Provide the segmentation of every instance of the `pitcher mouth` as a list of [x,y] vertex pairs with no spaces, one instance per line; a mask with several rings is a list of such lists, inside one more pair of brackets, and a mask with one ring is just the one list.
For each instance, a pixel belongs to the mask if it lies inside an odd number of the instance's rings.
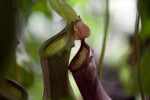
[[84,65],[88,64],[88,63],[93,57],[93,50],[85,41],[85,39],[84,39],[82,40],[81,41],[81,46],[79,50],[75,56],[72,60],[70,64],[69,69],[73,72],[79,70],[84,67],[86,67]]
[[74,22],[67,22],[67,24],[65,28],[60,32],[56,35],[52,37],[43,43],[43,44],[40,48],[38,52],[39,52],[39,55],[43,58],[51,58],[55,56],[61,56],[59,55],[64,53],[62,52],[65,52],[70,49],[70,48],[74,46],[74,39],[73,28]]

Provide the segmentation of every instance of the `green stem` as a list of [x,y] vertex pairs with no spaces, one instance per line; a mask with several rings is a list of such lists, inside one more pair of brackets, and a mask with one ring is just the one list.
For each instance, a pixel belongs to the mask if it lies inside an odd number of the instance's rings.
[[109,0],[106,0],[106,21],[105,25],[104,36],[102,48],[101,55],[99,60],[98,73],[100,79],[101,77],[102,65],[105,52],[106,45],[107,39],[109,28]]
[[16,27],[15,18],[15,0],[1,0],[0,3],[0,48],[1,46],[0,52],[0,56],[1,54],[0,59],[1,63],[0,64],[0,85],[4,85],[5,83],[5,79],[10,68],[13,65],[14,61],[16,45],[15,43],[16,37],[16,29],[15,25]]
[[136,48],[137,62],[137,69],[138,81],[140,92],[140,93],[142,100],[145,100],[144,93],[142,85],[141,73],[140,68],[140,60],[141,62],[140,55],[140,46],[139,33],[139,22],[140,18],[139,14],[138,14],[135,27],[135,31],[136,43]]

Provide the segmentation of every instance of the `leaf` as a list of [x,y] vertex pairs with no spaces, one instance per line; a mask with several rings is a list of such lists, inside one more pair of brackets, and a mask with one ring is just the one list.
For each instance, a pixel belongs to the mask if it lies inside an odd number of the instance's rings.
[[122,65],[124,66],[120,66],[119,69],[119,74],[118,72],[119,76],[119,80],[127,95],[131,95],[130,96],[134,94],[136,90],[135,89],[135,75],[134,77],[133,73],[131,73],[130,67],[132,66],[126,65]]
[[72,6],[74,6],[79,3],[85,3],[87,1],[85,0],[65,0],[66,2]]
[[39,62],[39,58],[40,59],[38,55],[38,51],[37,53],[39,46],[40,48],[40,44],[35,38],[32,34],[29,34],[29,37],[31,38],[29,38],[25,36],[23,38],[23,42],[25,47],[25,51],[30,55],[30,57],[34,60],[32,61]]
[[31,12],[32,4],[33,6],[33,1],[31,0],[16,0],[16,3],[19,10],[21,10],[21,14],[23,14],[23,17],[26,19],[24,20],[28,19],[29,16]]
[[143,57],[141,61],[141,74],[143,85],[144,92],[147,94],[150,94],[150,45],[149,47],[145,52]]
[[50,9],[49,9],[46,1],[43,1],[33,4],[32,9],[34,11],[38,11],[42,12],[46,15],[51,17],[51,13]]
[[138,0],[138,8],[141,18],[142,26],[141,31],[141,35],[143,39],[148,39],[146,38],[150,37],[150,27],[149,29],[150,23],[150,0]]
[[18,82],[22,85],[26,87],[31,85],[34,80],[33,74],[30,70],[30,72],[26,70],[23,66],[19,65],[15,66],[13,66],[8,74],[8,77]]
[[57,12],[60,16],[69,21],[76,21],[80,18],[78,16],[72,7],[65,3],[60,0],[48,0],[50,1],[50,5],[53,10]]

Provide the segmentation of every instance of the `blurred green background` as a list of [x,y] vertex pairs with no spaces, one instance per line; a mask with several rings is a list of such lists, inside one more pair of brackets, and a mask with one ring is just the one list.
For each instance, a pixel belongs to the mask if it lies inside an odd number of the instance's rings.
[[[134,0],[110,0],[110,6],[109,4],[110,14],[110,24],[109,33],[105,55],[104,59],[102,77],[102,83],[107,93],[115,100],[140,100],[137,83],[136,70],[136,59],[134,33],[136,17],[137,9],[139,9],[141,16],[141,21],[140,28],[142,29],[141,34],[141,53],[142,79],[145,92],[148,98],[150,94],[150,47],[149,43],[150,37],[150,30],[149,26],[150,22],[150,2],[145,0],[146,1],[139,0],[139,5],[137,6],[138,1]],[[16,62],[15,66],[11,68],[8,76],[15,80],[19,81],[28,91],[29,95],[29,100],[42,100],[43,94],[43,82],[42,73],[40,65],[40,58],[38,54],[38,50],[43,42],[56,34],[60,31],[65,27],[66,21],[64,20],[50,8],[49,1],[47,0],[17,0],[17,19],[16,17],[17,25],[17,36],[20,42],[17,47],[16,54]],[[99,60],[103,37],[105,21],[105,0],[63,0],[67,3],[73,7],[77,13],[82,18],[83,22],[89,26],[91,30],[91,36],[86,40],[90,46],[94,49],[94,56],[97,65]],[[79,100],[83,100],[78,89],[70,72],[69,73],[69,78],[74,91],[76,96]],[[75,47],[72,49],[70,61],[78,50],[80,46],[80,41],[75,41]]]

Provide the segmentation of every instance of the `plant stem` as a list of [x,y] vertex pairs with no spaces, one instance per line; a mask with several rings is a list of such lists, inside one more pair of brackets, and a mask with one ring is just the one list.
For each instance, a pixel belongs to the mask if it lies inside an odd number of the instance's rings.
[[4,85],[5,83],[5,79],[10,68],[13,65],[15,57],[16,41],[16,27],[15,18],[15,14],[16,8],[15,10],[16,5],[15,4],[15,0],[0,0],[0,49],[1,47],[0,52],[0,62],[1,60],[0,67],[0,85]]
[[101,55],[99,60],[98,73],[99,78],[101,78],[102,65],[105,52],[106,45],[107,39],[109,28],[109,0],[106,0],[106,21],[105,25],[104,36],[102,48]]
[[140,92],[140,93],[142,100],[145,100],[144,93],[142,85],[141,73],[140,68],[140,60],[141,62],[140,55],[140,46],[139,33],[139,22],[140,18],[139,13],[137,16],[135,28],[135,32],[136,42],[136,48],[137,62],[137,69],[138,81]]

